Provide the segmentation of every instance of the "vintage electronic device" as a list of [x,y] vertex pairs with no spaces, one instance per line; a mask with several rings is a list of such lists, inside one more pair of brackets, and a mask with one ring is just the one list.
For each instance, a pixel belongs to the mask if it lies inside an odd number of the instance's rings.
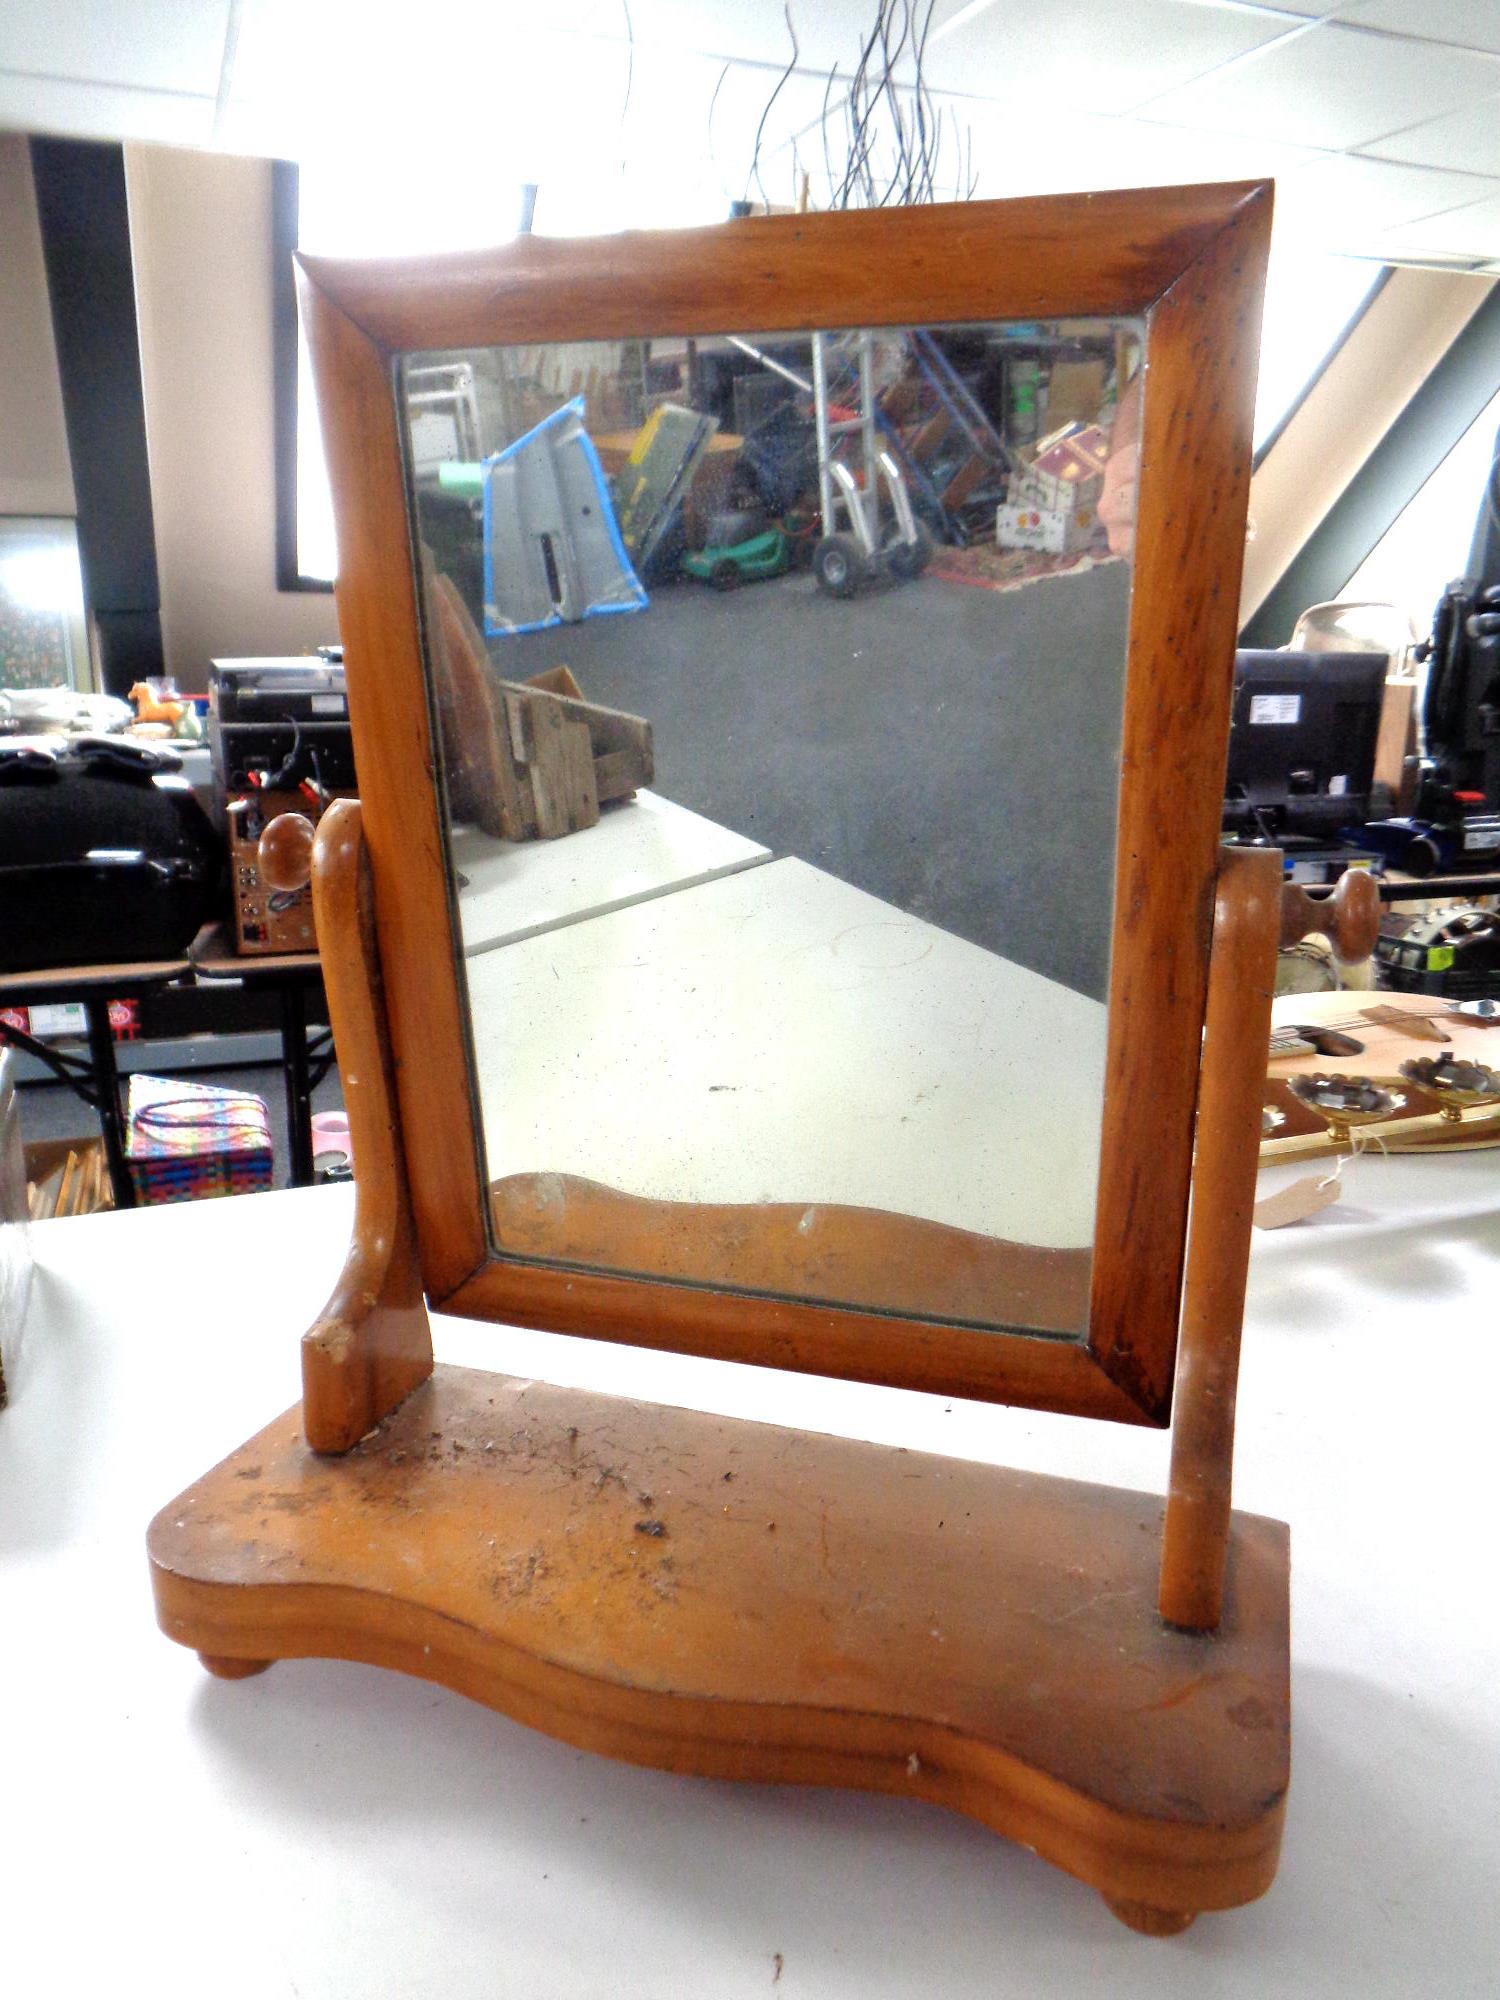
[[218,659],[211,663],[209,732],[215,775],[228,835],[236,949],[251,955],[304,952],[317,949],[311,902],[307,890],[275,891],[261,880],[257,848],[262,829],[278,813],[295,810],[317,816],[332,798],[348,796],[357,788],[342,657]]
[[1224,812],[1224,829],[1293,845],[1300,839],[1324,840],[1344,827],[1359,827],[1368,818],[1383,693],[1388,667],[1387,654],[1242,650],[1237,653]]
[[225,802],[230,878],[237,950],[248,955],[313,952],[318,948],[311,897],[307,888],[276,889],[263,879],[259,856],[259,842],[264,829],[277,815],[296,811],[316,818],[331,800],[351,796],[345,789],[314,798],[302,789],[265,788],[231,795]]
[[76,963],[115,963],[178,957],[210,913],[221,886],[224,846],[182,772],[182,759],[167,749],[119,736],[69,738],[49,736],[0,740],[0,966],[13,971]]
[[[717,229],[516,245],[404,266],[307,259],[300,287],[334,498],[360,799],[266,827],[262,877],[287,892],[311,877],[356,1166],[354,1241],[334,1295],[302,1341],[303,1401],[161,1509],[148,1536],[159,1623],[226,1679],[293,1657],[370,1661],[444,1684],[577,1745],[683,1774],[865,1788],[950,1806],[1019,1841],[1099,1890],[1124,1923],[1158,1936],[1262,1894],[1275,1874],[1290,1767],[1289,1534],[1230,1505],[1235,1391],[1283,881],[1275,851],[1220,848],[1220,810],[1271,195],[1261,183],[742,220]],[[437,655],[442,595],[411,521],[422,375],[434,356],[470,358],[513,386],[532,420],[579,396],[581,439],[660,346],[744,338],[857,377],[878,344],[899,371],[955,328],[1027,328],[1091,321],[1112,366],[1145,382],[1111,442],[1140,465],[1133,559],[1069,578],[1082,624],[1016,616],[1014,599],[927,573],[903,589],[900,620],[786,574],[734,593],[678,592],[622,615],[506,635],[508,694],[485,703],[444,699]],[[1136,1491],[799,1429],[818,1375],[1173,1430],[1168,1490]],[[517,1324],[778,1370],[774,1423],[663,1406],[643,1378],[627,1396],[506,1376],[503,1329]],[[1029,791],[1007,830],[1030,881],[1065,842],[1090,860],[1069,905],[1092,942],[1087,964],[1062,966],[1020,902],[978,944],[933,914],[921,881],[972,840],[976,806]],[[666,719],[689,705],[797,780],[773,853],[702,792]],[[796,827],[846,768],[918,858],[914,870],[871,890]],[[470,728],[500,732],[556,839],[523,839],[451,818]],[[574,715],[562,669],[628,717],[662,716],[659,775],[596,811],[567,811],[617,755]],[[922,714],[954,702],[934,784],[868,725],[870,689],[910,670]],[[495,1324],[497,1369],[435,1363],[427,1307]],[[1338,889],[1341,956],[1367,955],[1378,923],[1373,880],[1352,870]],[[522,762],[513,724],[527,715],[559,754]],[[997,729],[992,714],[1034,689],[1034,707]]]
[[1500,913],[1464,903],[1424,915],[1413,921],[1387,920],[1375,950],[1386,984],[1398,991],[1439,995],[1465,1001],[1500,996]]
[[[1423,816],[1443,821],[1500,813],[1500,586],[1492,571],[1483,580],[1459,579],[1449,585],[1436,609],[1432,636],[1417,649],[1417,657],[1429,662],[1423,708],[1425,743],[1430,764],[1419,805]],[[1480,527],[1492,565],[1500,565],[1500,549],[1488,514],[1493,510],[1496,473],[1492,467]]]
[[356,789],[343,661],[321,657],[217,659],[211,663],[209,733],[216,774],[226,796],[259,786],[291,790],[308,779],[329,793]]

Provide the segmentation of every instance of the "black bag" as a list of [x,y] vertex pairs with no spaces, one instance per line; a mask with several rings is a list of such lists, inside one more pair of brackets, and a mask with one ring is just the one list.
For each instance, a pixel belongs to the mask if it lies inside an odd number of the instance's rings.
[[0,971],[32,970],[64,965],[142,961],[180,956],[213,908],[224,872],[224,846],[170,751],[123,737],[0,739]]

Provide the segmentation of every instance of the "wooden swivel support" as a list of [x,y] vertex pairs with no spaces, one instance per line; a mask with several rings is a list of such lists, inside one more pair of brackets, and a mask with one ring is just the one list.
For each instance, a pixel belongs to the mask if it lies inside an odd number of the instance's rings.
[[344,1452],[431,1373],[433,1361],[396,1120],[391,1051],[385,1023],[369,876],[358,805],[340,801],[326,812],[316,827],[301,813],[282,814],[261,833],[258,855],[262,877],[275,888],[295,892],[311,881],[319,937],[339,942],[324,958],[324,978],[337,1035],[339,1066],[353,1151],[361,1166],[355,1182],[356,1215],[353,1241],[338,1285],[320,1317],[302,1338],[303,1420],[308,1446],[324,1454]]
[[1230,1508],[1235,1400],[1251,1226],[1259,1161],[1260,1121],[1277,951],[1314,932],[1328,936],[1336,956],[1348,964],[1370,956],[1378,934],[1380,903],[1374,879],[1365,871],[1347,870],[1331,897],[1317,898],[1282,878],[1282,858],[1277,851],[1230,847],[1223,852],[1216,907],[1195,1155],[1193,1207],[1177,1368],[1169,1496],[1164,1532],[1159,1607],[1164,1620],[1182,1629],[1211,1632],[1221,1621]]

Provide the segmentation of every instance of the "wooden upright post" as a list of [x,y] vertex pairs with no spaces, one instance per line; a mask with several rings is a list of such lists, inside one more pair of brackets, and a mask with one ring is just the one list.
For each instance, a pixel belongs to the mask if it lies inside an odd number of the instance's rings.
[[344,1453],[432,1373],[433,1358],[407,1189],[374,924],[373,891],[358,801],[336,801],[320,820],[311,856],[314,909],[356,1171],[354,1235],[341,1276],[323,1312],[302,1339],[304,1433],[310,1447],[324,1453]]
[[1276,850],[1225,848],[1216,895],[1192,1188],[1192,1207],[1174,1399],[1172,1450],[1159,1591],[1159,1613],[1172,1625],[1193,1630],[1212,1630],[1220,1623],[1230,1519],[1235,1398],[1260,1140],[1260,1121],[1281,915],[1282,858]]

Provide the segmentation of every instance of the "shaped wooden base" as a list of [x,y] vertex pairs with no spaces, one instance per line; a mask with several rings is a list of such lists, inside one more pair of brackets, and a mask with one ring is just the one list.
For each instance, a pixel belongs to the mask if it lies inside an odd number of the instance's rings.
[[1264,1893],[1275,1872],[1289,1763],[1288,1539],[1281,1525],[1229,1511],[1234,1396],[1280,882],[1277,856],[1250,852],[1227,856],[1216,911],[1169,1499],[446,1368],[433,1370],[396,1104],[360,812],[348,802],[331,807],[318,831],[312,884],[357,1159],[355,1240],[333,1299],[303,1341],[304,1400],[162,1511],[148,1537],[159,1622],[215,1675],[233,1680],[293,1655],[359,1659],[437,1681],[576,1745],[685,1774],[881,1789],[945,1804],[1023,1843],[1098,1889],[1124,1923],[1155,1936]]
[[576,1745],[659,1768],[718,1777],[845,1786],[912,1795],[951,1807],[1028,1846],[1102,1892],[1122,1921],[1157,1935],[1264,1893],[1275,1873],[1289,1763],[1288,1534],[1279,1523],[1233,1515],[1222,1622],[1211,1634],[1172,1630],[1156,1611],[1161,1498],[443,1367],[343,1457],[309,1450],[293,1408],[160,1512],[148,1538],[160,1626],[231,1677],[274,1658],[314,1656],[370,1661],[439,1682]]

